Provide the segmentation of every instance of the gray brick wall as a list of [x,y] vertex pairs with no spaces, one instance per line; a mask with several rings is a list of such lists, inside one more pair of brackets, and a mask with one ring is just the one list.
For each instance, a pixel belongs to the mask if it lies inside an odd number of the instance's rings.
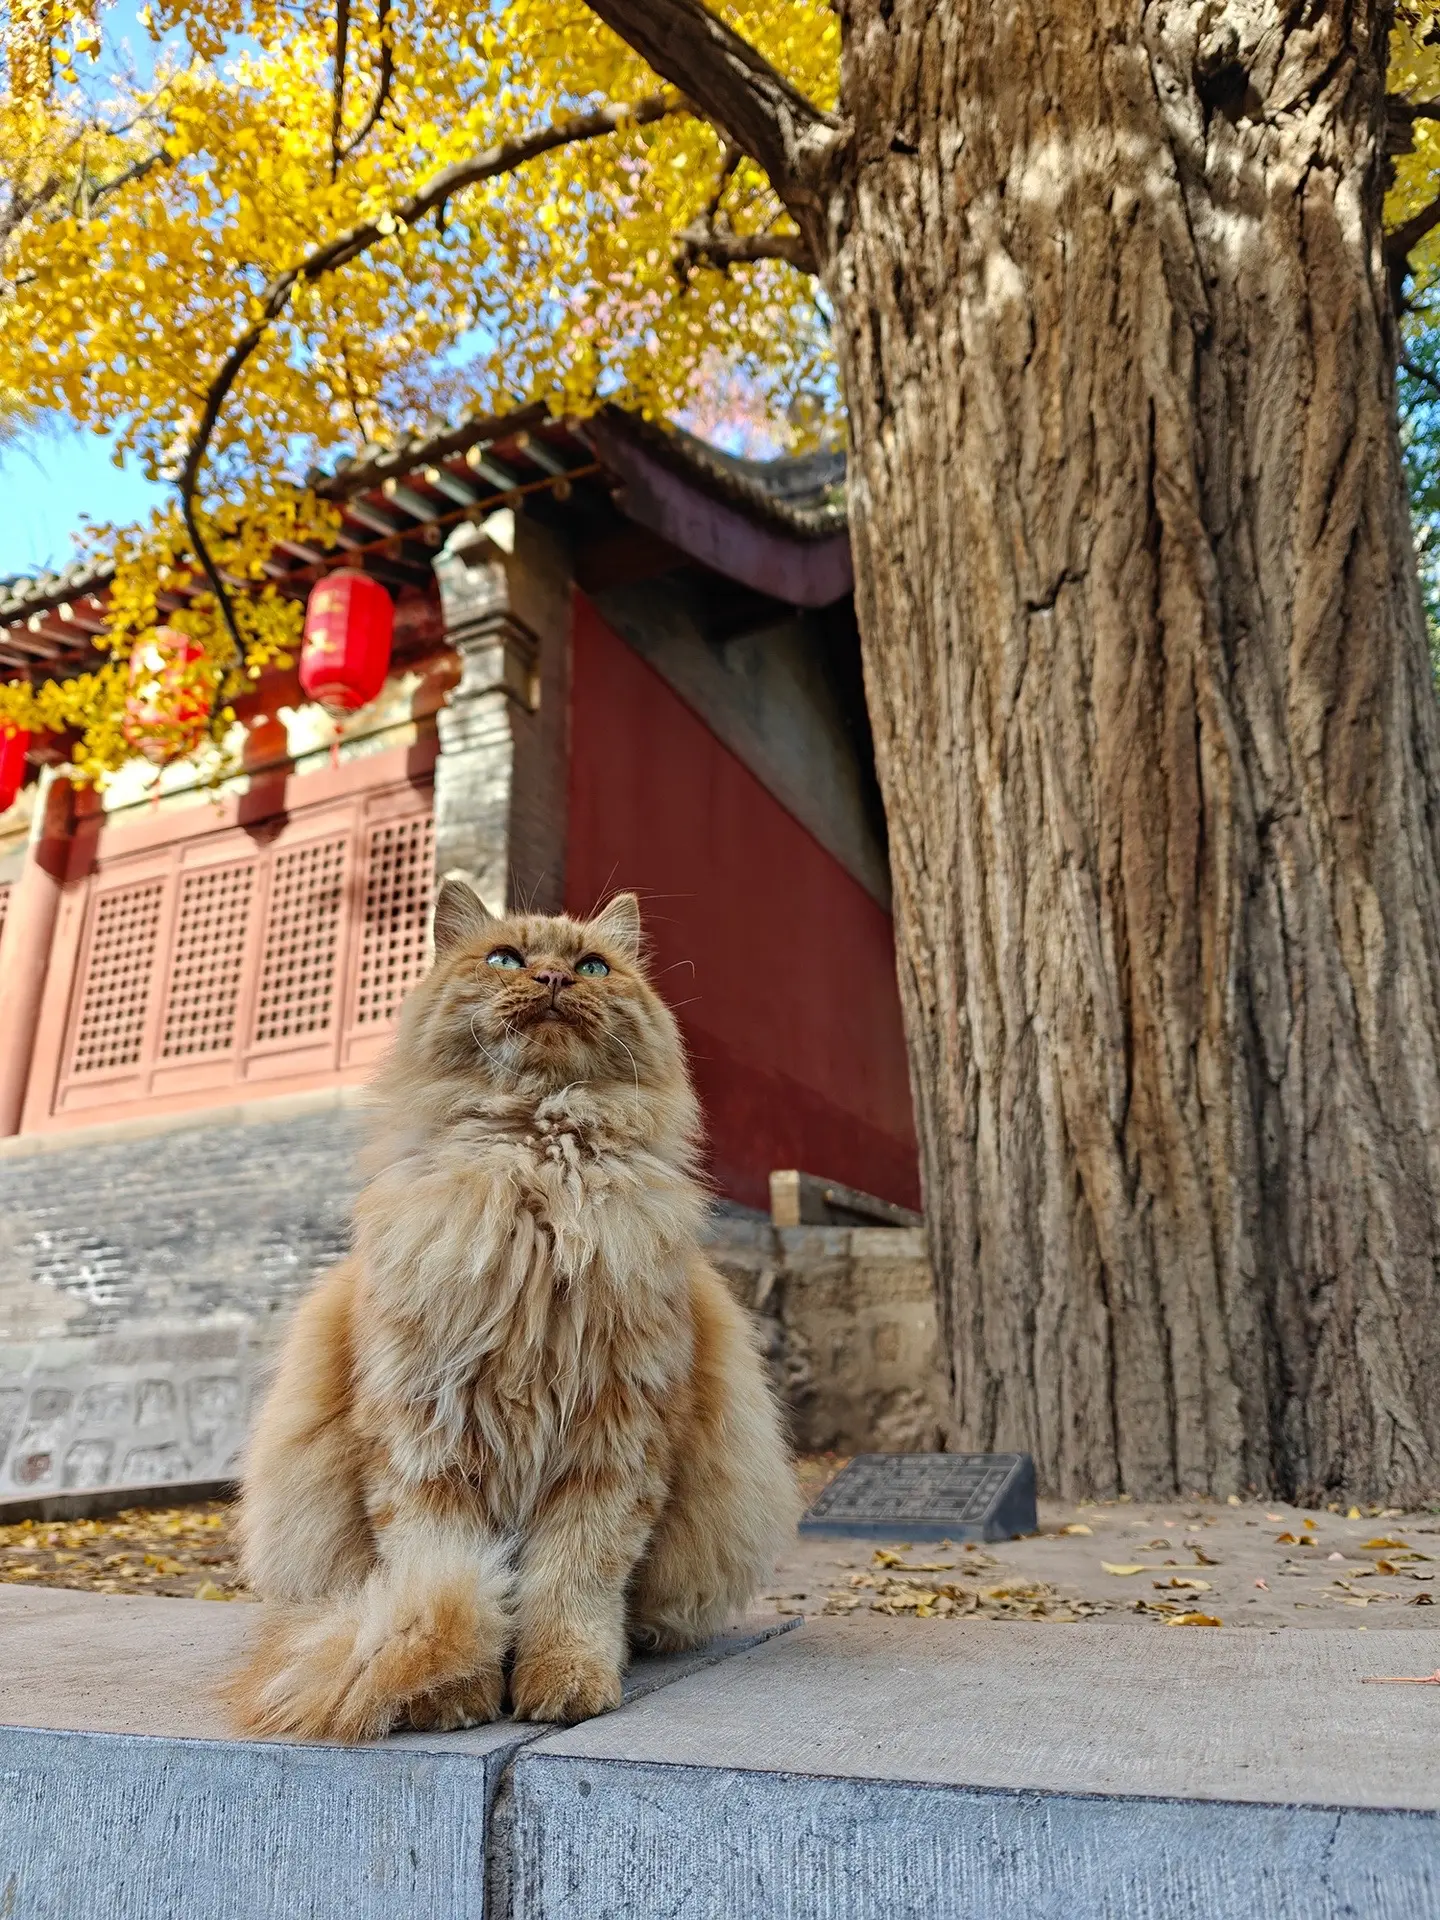
[[266,1318],[288,1306],[317,1270],[339,1257],[347,1245],[349,1206],[354,1193],[358,1123],[354,1109],[337,1106],[275,1119],[221,1120],[130,1137],[78,1141],[0,1158],[0,1345],[97,1335],[139,1320],[191,1325],[218,1315]]
[[289,1306],[319,1271],[346,1251],[360,1127],[355,1107],[302,1100],[196,1116],[193,1123],[16,1141],[0,1159],[0,1511],[89,1489],[139,1488],[231,1478]]
[[[289,1308],[317,1273],[345,1252],[361,1125],[354,1103],[319,1106],[302,1100],[198,1116],[184,1124],[17,1142],[0,1156],[0,1511],[88,1491],[206,1482],[232,1476]],[[773,1228],[767,1220],[721,1214],[710,1228],[711,1253],[737,1295],[755,1313],[799,1446],[813,1448],[906,1450],[943,1444],[948,1425],[923,1237],[916,1231]]]

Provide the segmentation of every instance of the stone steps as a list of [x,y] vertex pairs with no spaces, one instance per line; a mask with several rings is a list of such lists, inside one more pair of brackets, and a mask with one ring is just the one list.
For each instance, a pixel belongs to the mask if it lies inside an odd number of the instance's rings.
[[1366,1676],[1431,1672],[1440,1650],[1435,1632],[1261,1631],[816,1619],[795,1633],[744,1629],[698,1658],[637,1663],[621,1711],[570,1730],[503,1724],[452,1736],[409,1735],[360,1750],[227,1739],[211,1691],[256,1617],[252,1607],[0,1588],[0,1910],[8,1920],[67,1920],[86,1912],[124,1920],[864,1920],[1250,1920],[1424,1920],[1440,1911],[1440,1688],[1370,1686]]

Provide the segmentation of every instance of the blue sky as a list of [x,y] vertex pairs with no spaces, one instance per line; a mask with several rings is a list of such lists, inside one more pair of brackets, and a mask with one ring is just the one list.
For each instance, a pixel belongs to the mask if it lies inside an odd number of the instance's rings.
[[57,427],[0,449],[0,576],[28,575],[65,565],[74,556],[73,536],[87,515],[94,522],[128,523],[145,516],[165,489],[148,482],[136,466],[118,469],[112,464],[110,440],[97,435]]

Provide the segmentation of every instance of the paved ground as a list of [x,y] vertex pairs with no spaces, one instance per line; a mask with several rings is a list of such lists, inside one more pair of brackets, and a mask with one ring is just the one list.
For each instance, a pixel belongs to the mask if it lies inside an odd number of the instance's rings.
[[[1162,1624],[1274,1627],[1440,1627],[1436,1572],[1440,1565],[1440,1513],[1386,1509],[1310,1510],[1274,1503],[1142,1502],[1119,1500],[1069,1506],[1042,1501],[1039,1535],[978,1549],[895,1542],[797,1541],[762,1604],[782,1613],[1006,1618],[1051,1621],[1146,1619]],[[801,1463],[805,1492],[811,1498],[844,1462],[814,1455]]]
[[1437,1643],[1429,1631],[1160,1631],[1145,1618],[1114,1619],[1105,1633],[1026,1622],[831,1614],[760,1643],[762,1622],[690,1660],[636,1662],[623,1709],[569,1730],[505,1721],[458,1734],[408,1734],[356,1749],[228,1738],[214,1695],[254,1620],[254,1609],[159,1598],[56,1591],[24,1582],[0,1587],[0,1858],[5,1861],[0,1911],[33,1920],[120,1913],[167,1920],[479,1920],[496,1905],[527,1920],[930,1920],[961,1913],[1007,1920],[1283,1920],[1433,1920],[1440,1915],[1440,1773],[1435,1764],[1436,1687],[1380,1683],[1432,1669]]
[[172,1509],[131,1509],[100,1519],[48,1523],[30,1521],[0,1526],[0,1582],[107,1593],[143,1593],[203,1599],[248,1598],[236,1566],[228,1505],[219,1501]]
[[[1209,1502],[1137,1503],[1114,1501],[1070,1507],[1042,1502],[1040,1534],[978,1550],[894,1542],[797,1541],[759,1605],[760,1612],[860,1618],[877,1613],[902,1620],[979,1618],[1053,1622],[1139,1620],[1170,1624],[1308,1628],[1440,1626],[1440,1607],[1433,1608],[1440,1562],[1440,1514],[1373,1508],[1342,1513],[1261,1502],[1234,1506]],[[227,1508],[211,1503],[189,1508],[127,1512],[100,1520],[0,1527],[0,1583],[223,1600],[248,1598],[235,1563]],[[843,1462],[832,1456],[811,1456],[801,1463],[806,1493],[812,1497]]]

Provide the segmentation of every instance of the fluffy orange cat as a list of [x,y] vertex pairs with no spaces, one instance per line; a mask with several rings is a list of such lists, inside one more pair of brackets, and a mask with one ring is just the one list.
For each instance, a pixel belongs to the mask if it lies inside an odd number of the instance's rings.
[[269,1607],[247,1665],[227,1689],[238,1722],[251,1733],[362,1740],[401,1726],[450,1729],[494,1719],[506,1706],[534,1721],[574,1721],[617,1706],[629,1647],[681,1649],[709,1638],[767,1576],[794,1511],[793,1471],[750,1327],[697,1246],[705,1200],[693,1170],[698,1114],[674,1020],[644,976],[637,902],[620,894],[593,920],[491,916],[464,880],[451,876],[437,898],[434,969],[409,998],[379,1094],[379,1117],[351,1257],[328,1273],[298,1310],[249,1452],[240,1514],[245,1572]]

